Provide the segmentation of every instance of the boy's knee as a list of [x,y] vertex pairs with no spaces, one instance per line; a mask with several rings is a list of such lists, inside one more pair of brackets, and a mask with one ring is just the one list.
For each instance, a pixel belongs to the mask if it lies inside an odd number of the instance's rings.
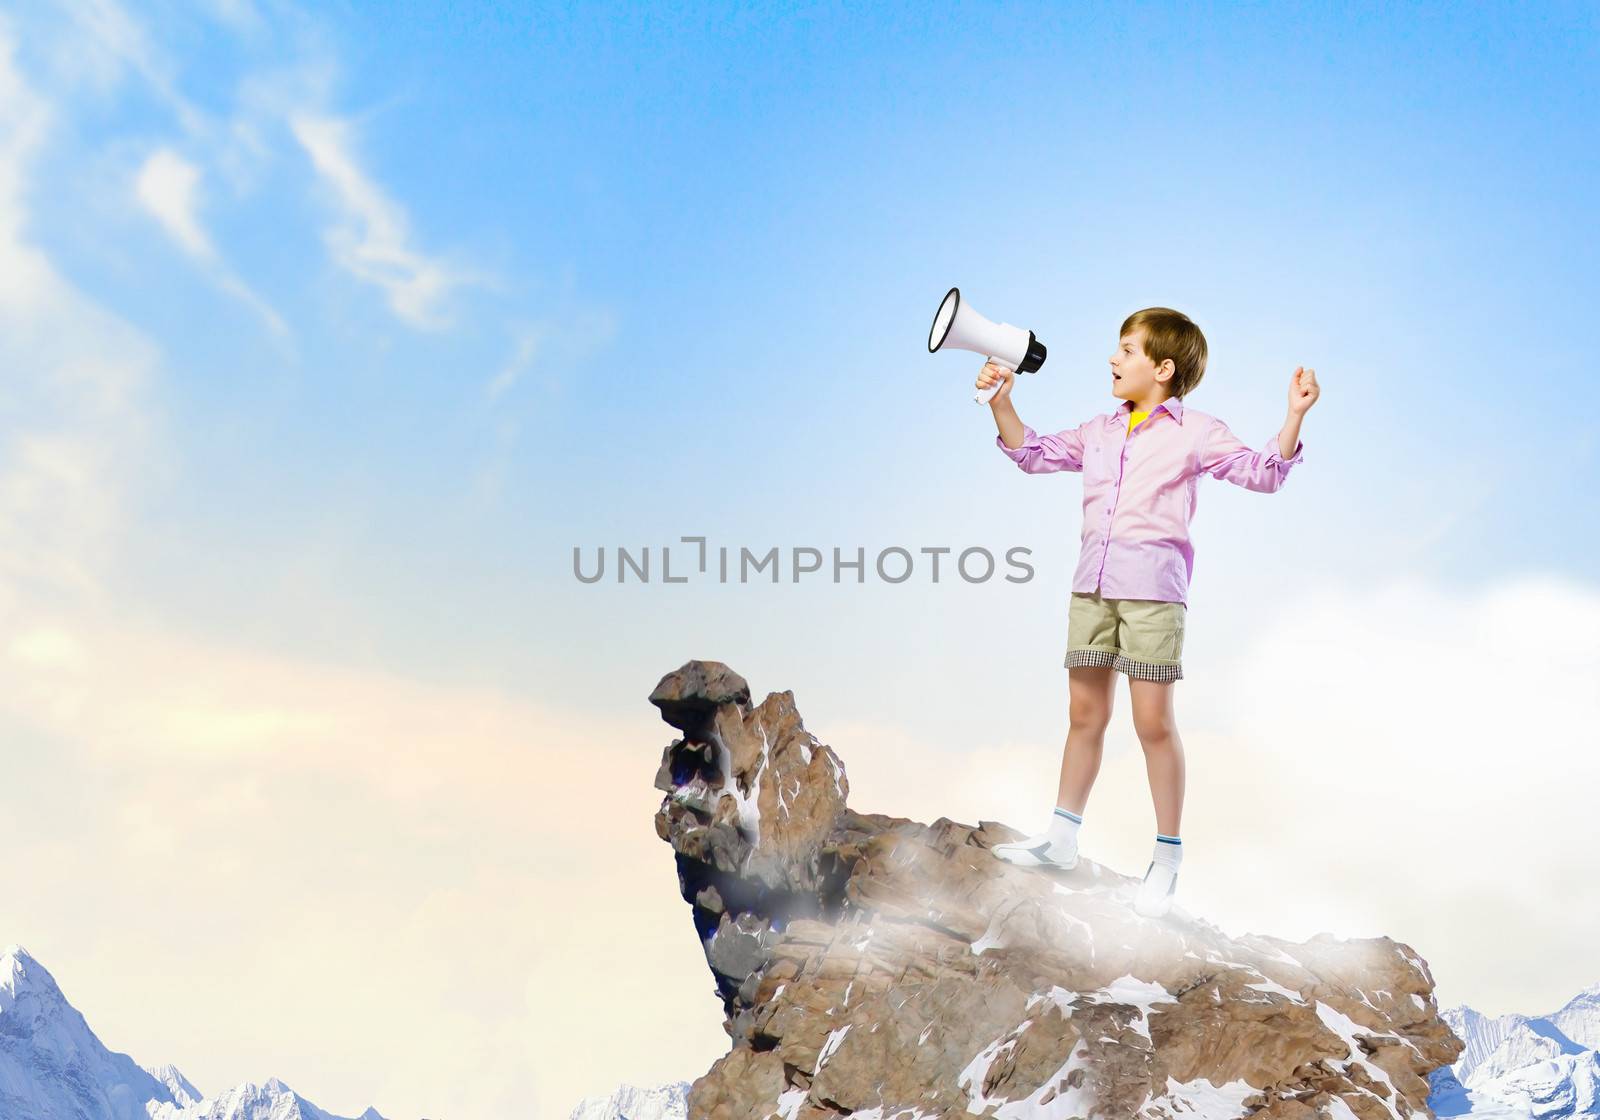
[[1142,719],[1135,719],[1135,731],[1142,745],[1146,750],[1167,749],[1177,741],[1177,729],[1174,721],[1161,717],[1150,717]]
[[1109,726],[1111,715],[1110,705],[1096,700],[1081,699],[1072,701],[1069,707],[1069,717],[1073,727],[1096,734],[1103,734]]

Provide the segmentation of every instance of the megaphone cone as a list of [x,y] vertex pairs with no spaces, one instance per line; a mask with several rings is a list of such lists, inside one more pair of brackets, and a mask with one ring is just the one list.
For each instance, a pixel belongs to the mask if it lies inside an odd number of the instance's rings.
[[[996,363],[1020,373],[1036,372],[1046,360],[1046,348],[1032,332],[1004,323],[995,323],[979,313],[962,299],[958,288],[952,287],[942,301],[930,329],[928,348],[930,353],[953,348],[983,354]],[[976,403],[987,403],[1001,386],[997,384],[974,395]]]

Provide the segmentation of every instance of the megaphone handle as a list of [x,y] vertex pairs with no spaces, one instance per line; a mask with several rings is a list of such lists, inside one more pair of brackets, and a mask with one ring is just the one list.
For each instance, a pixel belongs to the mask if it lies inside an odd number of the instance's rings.
[[[974,397],[975,403],[982,404],[988,403],[1004,384],[1003,379],[986,389],[977,390]],[[991,356],[987,360],[1008,370],[1013,370],[1012,366],[1001,360]]]

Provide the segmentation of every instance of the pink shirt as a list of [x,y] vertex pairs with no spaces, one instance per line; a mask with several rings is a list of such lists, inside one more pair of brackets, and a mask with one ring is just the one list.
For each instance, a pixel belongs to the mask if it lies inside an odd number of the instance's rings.
[[1303,440],[1288,461],[1280,457],[1277,435],[1259,452],[1244,445],[1219,418],[1184,406],[1180,398],[1168,398],[1129,434],[1130,400],[1112,413],[1098,415],[1074,428],[1042,436],[1024,424],[1024,442],[1018,449],[1007,448],[997,434],[996,444],[1028,474],[1079,470],[1083,475],[1083,519],[1080,557],[1071,588],[1075,592],[1098,593],[1107,598],[1138,598],[1185,603],[1194,557],[1188,527],[1195,513],[1199,475],[1208,474],[1253,491],[1270,492],[1279,490],[1293,465],[1303,460]]

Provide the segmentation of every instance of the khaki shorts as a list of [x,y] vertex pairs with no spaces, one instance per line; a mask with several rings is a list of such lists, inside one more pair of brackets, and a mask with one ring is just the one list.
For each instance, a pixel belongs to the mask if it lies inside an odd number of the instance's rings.
[[1109,599],[1096,593],[1071,593],[1068,626],[1069,638],[1064,667],[1109,666],[1132,677],[1163,682],[1183,679],[1181,657],[1187,608],[1182,603],[1143,599]]

